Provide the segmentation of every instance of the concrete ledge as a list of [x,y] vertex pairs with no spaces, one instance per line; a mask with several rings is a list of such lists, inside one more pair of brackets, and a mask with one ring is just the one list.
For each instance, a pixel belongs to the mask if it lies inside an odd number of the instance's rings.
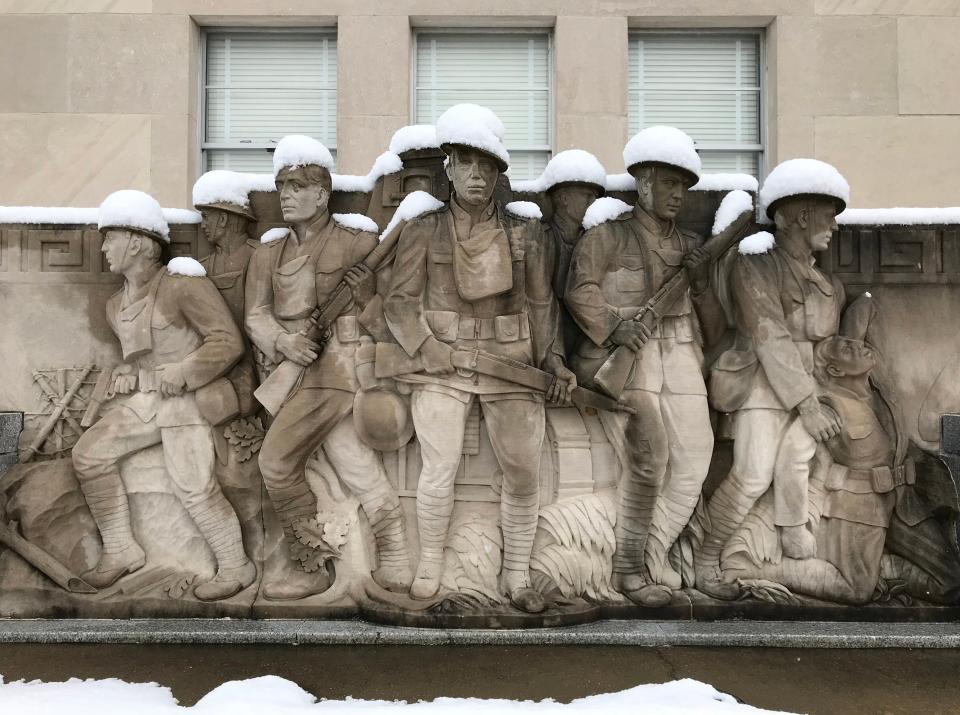
[[269,620],[260,621],[179,619],[146,620],[0,620],[0,643],[118,643],[153,644],[426,645],[515,645],[548,646],[586,645],[812,648],[960,648],[960,623],[763,622],[698,622],[610,621],[556,629],[514,630],[439,630],[380,626],[357,621],[315,621]]

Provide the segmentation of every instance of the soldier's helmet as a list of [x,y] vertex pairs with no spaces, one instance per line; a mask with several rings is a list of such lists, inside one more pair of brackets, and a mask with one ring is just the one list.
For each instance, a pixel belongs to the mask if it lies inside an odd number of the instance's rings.
[[625,146],[623,152],[624,161],[628,172],[633,174],[636,168],[651,166],[667,166],[678,170],[688,177],[691,186],[699,181],[702,165],[693,140],[689,135],[677,128],[666,126],[652,126],[641,131],[632,137]]
[[193,204],[198,211],[207,208],[217,209],[243,217],[251,221],[257,221],[256,217],[251,211],[249,198],[250,182],[244,175],[237,172],[222,170],[212,170],[201,175],[194,185],[192,193]]
[[386,452],[395,451],[408,442],[412,438],[414,430],[411,414],[406,400],[391,389],[384,387],[375,387],[357,393],[354,400],[353,419],[358,435],[363,442],[375,450]]
[[334,164],[333,157],[329,151],[320,141],[304,135],[287,135],[279,141],[273,155],[273,165],[275,179],[284,169],[293,169],[305,166],[319,166],[329,172],[333,172]]
[[604,193],[606,184],[606,172],[603,166],[592,153],[578,149],[571,149],[560,152],[551,158],[544,169],[538,182],[538,190],[547,191],[573,185],[587,186],[596,189],[602,197]]
[[475,104],[465,103],[452,106],[439,117],[436,124],[436,134],[442,150],[449,155],[456,146],[468,147],[479,151],[487,155],[496,162],[501,172],[505,172],[509,165],[509,155],[504,144],[505,127],[496,114],[489,109]]
[[770,219],[774,218],[776,209],[787,200],[813,198],[828,199],[834,203],[838,214],[844,210],[849,199],[849,184],[836,168],[827,163],[813,159],[800,158],[785,161],[777,165],[767,177],[759,193],[760,205]]
[[101,204],[98,211],[98,229],[102,234],[111,229],[123,229],[140,233],[162,244],[170,244],[169,227],[161,206],[152,196],[137,190],[119,190],[108,195]]

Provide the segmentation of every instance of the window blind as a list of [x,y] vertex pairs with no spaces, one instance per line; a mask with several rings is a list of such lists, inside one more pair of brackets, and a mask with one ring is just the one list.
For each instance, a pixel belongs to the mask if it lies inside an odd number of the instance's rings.
[[538,177],[550,156],[551,145],[550,48],[549,35],[542,33],[419,33],[416,39],[414,105],[415,122],[432,124],[450,106],[465,101],[487,106],[499,116],[506,128],[505,142],[511,158],[510,176],[516,179],[526,179]]
[[217,32],[208,34],[206,40],[205,107],[205,136],[203,146],[206,168],[261,172],[272,170],[272,155],[266,150],[274,147],[279,139],[288,134],[303,134],[314,137],[334,152],[336,141],[337,92],[336,35],[330,32],[290,33],[268,33]]
[[693,137],[700,151],[705,172],[740,172],[759,176],[762,151],[761,104],[760,35],[753,33],[638,33],[629,35],[629,130],[631,135],[648,126],[667,125],[678,127]]

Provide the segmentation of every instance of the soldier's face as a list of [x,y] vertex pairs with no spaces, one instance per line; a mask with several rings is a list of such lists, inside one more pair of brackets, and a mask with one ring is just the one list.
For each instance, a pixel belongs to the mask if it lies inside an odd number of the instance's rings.
[[665,220],[674,220],[680,211],[688,188],[688,179],[679,171],[668,167],[656,166],[653,171],[650,180],[652,211],[658,218]]
[[227,222],[227,213],[214,209],[201,209],[201,223],[200,227],[203,234],[212,245],[218,245],[221,243]]
[[454,187],[454,191],[460,200],[472,205],[485,206],[491,200],[500,173],[497,164],[487,155],[476,150],[458,147],[452,152],[448,169],[448,176]]
[[876,365],[876,354],[872,347],[866,342],[838,336],[834,341],[832,348],[832,354],[829,364],[828,371],[833,377],[852,376],[860,376],[869,373]]
[[278,175],[276,183],[280,196],[280,202],[284,221],[291,223],[306,222],[325,211],[329,200],[329,193],[320,182],[310,180],[306,172],[301,168],[291,170],[284,170]]
[[110,271],[116,274],[121,274],[131,265],[137,252],[138,245],[142,239],[129,231],[121,229],[110,229],[105,233],[101,246],[101,251],[104,255]]
[[580,185],[571,185],[558,188],[554,193],[554,209],[566,215],[578,224],[582,222],[585,213],[590,204],[599,197],[599,191],[588,186]]
[[812,251],[822,251],[828,248],[833,234],[838,228],[836,220],[836,209],[833,203],[829,201],[812,201],[807,211],[807,240]]

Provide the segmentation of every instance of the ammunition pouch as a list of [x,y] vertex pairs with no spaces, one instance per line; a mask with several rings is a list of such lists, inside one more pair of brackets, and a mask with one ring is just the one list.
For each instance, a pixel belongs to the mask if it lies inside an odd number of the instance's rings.
[[719,412],[729,413],[738,410],[746,401],[752,387],[755,374],[759,367],[758,359],[754,350],[739,350],[731,349],[723,352],[710,369],[708,389],[709,400],[712,407]]
[[461,315],[454,311],[439,311],[427,310],[424,314],[428,325],[438,340],[447,343],[453,343],[459,340],[495,340],[500,343],[508,343],[530,338],[529,320],[526,313],[521,313],[490,318],[478,318]]
[[220,425],[233,419],[241,414],[238,394],[233,384],[225,377],[221,377],[197,389],[195,393],[197,407],[202,417],[214,426]]

